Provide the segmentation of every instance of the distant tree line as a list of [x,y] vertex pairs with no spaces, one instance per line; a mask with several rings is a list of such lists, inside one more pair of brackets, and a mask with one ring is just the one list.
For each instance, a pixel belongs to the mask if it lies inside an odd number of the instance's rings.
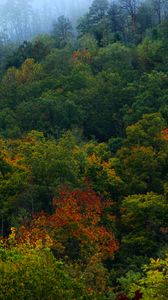
[[72,21],[72,25],[67,17],[59,17],[55,23],[54,20],[58,14],[57,7],[52,11],[50,6],[45,6],[45,8],[40,10],[36,10],[33,8],[31,0],[17,0],[11,1],[7,0],[0,8],[1,22],[0,26],[1,30],[1,39],[5,42],[12,41],[17,43],[21,43],[26,40],[30,40],[32,37],[42,33],[48,33],[52,31],[53,26],[55,33],[62,33],[65,39],[68,31],[73,28],[72,32],[76,34],[78,32],[79,36],[83,36],[86,32],[92,34],[98,41],[101,46],[105,45],[109,42],[118,40],[134,44],[140,41],[144,36],[146,31],[159,24],[164,20],[168,18],[168,4],[167,0],[145,0],[141,1],[137,0],[122,0],[118,1],[98,0],[94,0],[85,15],[79,19],[81,12],[79,5],[79,13],[77,13],[77,4],[75,7],[71,4],[72,8],[70,17]]

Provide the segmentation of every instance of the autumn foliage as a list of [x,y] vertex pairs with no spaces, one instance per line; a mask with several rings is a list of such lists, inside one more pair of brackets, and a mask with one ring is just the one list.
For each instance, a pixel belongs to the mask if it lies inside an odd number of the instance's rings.
[[[70,1],[84,3],[80,13],[81,18],[77,21],[77,5],[72,3],[73,25],[66,16],[61,16],[56,20],[49,4],[45,6],[45,25],[41,27],[43,9],[36,14],[31,4],[31,0],[4,1],[2,16],[0,35],[0,300],[141,300],[168,300],[168,128],[168,6],[166,1],[156,0],[149,1],[123,0],[118,1],[102,0]],[[83,17],[81,13],[86,6],[86,2],[92,2]],[[40,33],[43,27],[45,32],[31,40],[32,34]],[[136,7],[133,17],[129,8],[133,3]],[[55,21],[52,28],[47,33],[52,22],[52,14]],[[55,1],[40,1],[49,3]]]
[[168,141],[168,128],[164,128],[166,129],[162,130],[161,135],[163,140]]
[[[58,256],[65,254],[71,257],[74,255],[83,260],[87,259],[94,256],[102,260],[113,256],[118,249],[118,244],[112,232],[107,229],[102,223],[102,216],[104,211],[110,208],[110,201],[104,201],[94,192],[90,190],[84,191],[76,190],[74,191],[62,191],[57,199],[56,197],[53,202],[56,211],[50,216],[45,214],[41,214],[35,217],[27,228],[25,226],[21,228],[18,237],[21,242],[26,239],[31,243],[35,243],[41,239],[41,243],[44,244],[49,243],[56,252]],[[115,217],[109,212],[107,218],[111,219]]]
[[74,52],[73,51],[72,58],[72,62],[76,64],[78,64],[82,63],[82,62],[87,64],[91,64],[91,61],[92,57],[90,51],[88,49],[84,49],[82,50],[78,50]]

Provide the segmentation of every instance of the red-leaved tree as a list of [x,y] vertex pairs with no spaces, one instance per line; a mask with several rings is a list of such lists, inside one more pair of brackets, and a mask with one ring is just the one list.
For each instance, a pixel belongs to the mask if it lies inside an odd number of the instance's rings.
[[[94,191],[88,190],[86,191],[77,190],[73,191],[62,191],[59,196],[59,197],[53,200],[53,204],[55,208],[55,212],[51,216],[42,213],[34,218],[29,226],[21,228],[17,238],[21,241],[26,239],[30,243],[37,243],[37,241],[41,240],[42,245],[50,244],[57,257],[67,256],[74,259],[75,258],[84,261],[96,256],[98,259],[103,260],[112,257],[118,249],[118,244],[112,232],[105,227],[102,222],[102,218],[105,210],[109,209],[111,204],[110,201],[103,201]],[[113,219],[114,217],[109,211],[108,216],[109,219]]]

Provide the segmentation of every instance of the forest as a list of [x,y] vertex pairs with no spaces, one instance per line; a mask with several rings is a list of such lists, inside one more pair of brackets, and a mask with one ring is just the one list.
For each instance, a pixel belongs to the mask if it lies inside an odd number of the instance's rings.
[[87,9],[71,18],[66,15],[56,16],[51,25],[43,18],[44,31],[42,26],[32,32],[29,26],[35,24],[29,17],[28,2],[16,0],[9,11],[9,2],[4,5],[8,13],[6,32],[1,26],[0,37],[0,300],[168,300],[168,294],[168,4],[167,0],[122,0],[115,2],[104,0],[94,0]]

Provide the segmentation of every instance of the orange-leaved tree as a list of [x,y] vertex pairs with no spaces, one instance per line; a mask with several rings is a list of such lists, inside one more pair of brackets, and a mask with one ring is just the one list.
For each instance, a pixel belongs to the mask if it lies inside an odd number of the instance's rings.
[[59,193],[59,197],[53,200],[55,211],[51,216],[45,214],[41,214],[35,217],[27,228],[23,227],[21,228],[18,236],[21,241],[27,239],[29,243],[35,243],[41,239],[41,243],[45,245],[49,240],[54,252],[57,257],[62,257],[66,256],[70,258],[85,261],[93,257],[97,257],[99,260],[103,260],[112,257],[118,248],[118,244],[112,232],[106,228],[102,221],[102,216],[107,213],[106,219],[108,220],[115,219],[110,209],[111,201],[103,201],[94,191],[90,190],[83,191],[79,190],[71,191],[66,190]]

